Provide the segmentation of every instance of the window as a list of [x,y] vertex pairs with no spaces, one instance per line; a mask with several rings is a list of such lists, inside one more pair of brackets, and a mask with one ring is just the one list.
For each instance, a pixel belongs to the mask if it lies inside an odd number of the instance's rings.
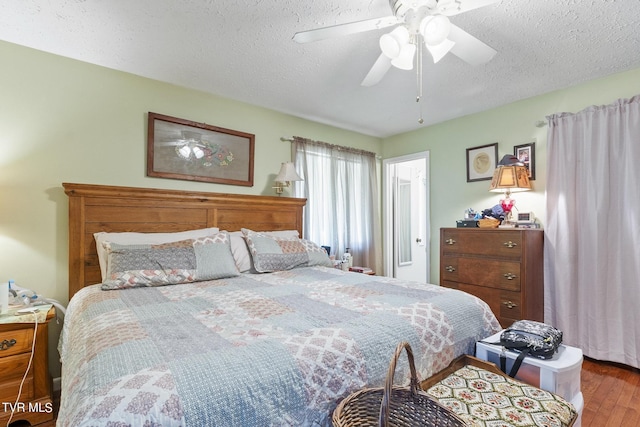
[[348,247],[354,258],[354,264],[371,268],[380,271],[381,265],[380,230],[377,169],[375,154],[370,152],[295,137],[293,143],[294,161],[297,170],[304,181],[295,183],[294,190],[295,197],[307,197],[304,218],[304,237],[321,245],[330,246],[333,254],[339,259]]

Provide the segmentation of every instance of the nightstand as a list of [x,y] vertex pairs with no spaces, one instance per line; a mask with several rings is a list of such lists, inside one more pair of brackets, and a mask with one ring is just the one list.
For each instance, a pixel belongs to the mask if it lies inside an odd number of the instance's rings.
[[[37,327],[35,347],[33,345],[35,322],[34,313],[15,315],[15,310],[0,316],[0,425],[6,425],[11,415],[11,410],[15,408],[11,422],[20,421],[28,421],[31,425],[35,425],[53,420],[54,412],[52,397],[52,383],[49,372],[48,361],[48,322],[55,316],[55,310],[51,305],[39,307],[37,315]],[[15,404],[19,388],[28,366],[32,355],[33,348],[33,357],[29,371],[24,381],[19,402]]]

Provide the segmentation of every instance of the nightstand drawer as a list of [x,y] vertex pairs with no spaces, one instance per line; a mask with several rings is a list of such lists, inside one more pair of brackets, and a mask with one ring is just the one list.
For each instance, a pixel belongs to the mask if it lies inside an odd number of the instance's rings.
[[[15,402],[22,378],[21,377],[16,379],[2,383],[2,387],[0,389],[0,402]],[[20,401],[25,402],[34,399],[34,383],[32,374],[27,376],[27,377],[23,386]]]
[[0,332],[0,358],[12,355],[31,351],[33,340],[33,327]]
[[23,377],[28,365],[31,353],[24,353],[21,354],[0,358],[0,383],[4,383],[5,381]]

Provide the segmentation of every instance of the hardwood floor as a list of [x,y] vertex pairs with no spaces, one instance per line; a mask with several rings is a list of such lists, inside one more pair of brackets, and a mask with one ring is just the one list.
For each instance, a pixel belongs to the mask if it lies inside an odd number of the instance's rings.
[[[581,373],[581,387],[585,403],[582,418],[582,427],[635,427],[640,426],[640,370],[613,363],[596,361],[592,359],[585,358]],[[38,427],[55,427],[55,422],[40,424]],[[54,398],[54,405],[59,405],[59,393],[55,393]],[[15,427],[24,425],[16,423]]]
[[640,426],[640,370],[617,364],[597,361],[585,358],[581,374],[581,387],[585,403],[582,418],[582,427],[633,427]]

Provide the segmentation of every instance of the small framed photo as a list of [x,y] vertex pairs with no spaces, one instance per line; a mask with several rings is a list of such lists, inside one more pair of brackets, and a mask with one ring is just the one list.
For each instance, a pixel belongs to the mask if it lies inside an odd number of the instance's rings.
[[514,146],[514,156],[516,156],[520,162],[524,164],[529,172],[529,180],[535,180],[535,142]]
[[498,143],[495,143],[486,145],[474,147],[466,149],[467,182],[470,182],[486,180],[491,180],[497,164],[498,150]]
[[245,186],[253,186],[254,153],[255,135],[188,120],[148,112],[147,164],[147,176],[165,178]]

